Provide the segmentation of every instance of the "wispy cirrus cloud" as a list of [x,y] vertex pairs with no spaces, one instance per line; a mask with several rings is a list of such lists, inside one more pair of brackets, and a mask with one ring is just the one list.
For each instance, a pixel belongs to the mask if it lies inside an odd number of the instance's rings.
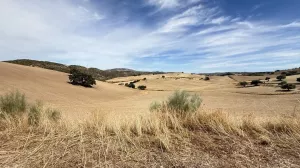
[[0,56],[1,60],[24,58],[55,61],[63,63],[97,67],[101,69],[120,67],[125,67],[143,70],[183,71],[198,72],[227,71],[248,71],[272,70],[279,67],[288,68],[288,66],[300,64],[300,24],[299,20],[293,20],[273,18],[249,18],[257,9],[253,10],[247,15],[243,16],[228,12],[219,4],[201,0],[149,0],[133,3],[129,1],[125,3],[119,3],[115,1],[73,1],[69,0],[63,1],[56,0],[50,1],[44,1],[34,0],[30,3],[16,0],[2,0],[0,4]]

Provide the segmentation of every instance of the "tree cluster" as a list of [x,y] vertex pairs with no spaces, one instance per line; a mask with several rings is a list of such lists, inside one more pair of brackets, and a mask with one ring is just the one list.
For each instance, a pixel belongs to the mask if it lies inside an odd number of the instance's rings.
[[71,84],[76,85],[80,85],[86,87],[92,87],[92,85],[96,85],[96,81],[95,80],[92,76],[92,75],[85,73],[76,69],[71,69],[70,72],[69,79]]

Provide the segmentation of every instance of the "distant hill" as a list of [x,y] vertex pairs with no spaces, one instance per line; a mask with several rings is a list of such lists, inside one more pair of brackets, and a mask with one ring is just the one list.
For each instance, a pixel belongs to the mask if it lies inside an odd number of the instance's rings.
[[116,68],[112,69],[108,69],[105,71],[135,71],[135,70],[124,68]]
[[16,60],[4,61],[4,62],[22,65],[38,67],[53,70],[68,73],[70,72],[70,69],[74,68],[92,75],[95,79],[102,81],[118,77],[137,76],[145,74],[162,74],[165,72],[156,72],[136,71],[131,69],[123,68],[118,68],[105,70],[101,70],[97,68],[87,68],[83,66],[75,65],[66,65],[58,63],[46,61],[41,61],[26,59],[20,59]]
[[294,68],[282,70],[271,71],[259,72],[223,72],[207,73],[202,73],[199,75],[204,75],[221,76],[228,76],[233,75],[250,76],[261,76],[274,75],[278,75],[285,74],[287,76],[296,75],[300,74],[300,67],[298,68]]

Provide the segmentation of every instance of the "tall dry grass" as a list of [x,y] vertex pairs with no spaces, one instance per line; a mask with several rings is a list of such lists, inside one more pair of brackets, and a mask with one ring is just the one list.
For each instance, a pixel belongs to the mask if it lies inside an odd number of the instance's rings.
[[[59,111],[46,109],[40,106],[30,106],[28,113],[39,111],[38,120],[30,121],[30,115],[21,115],[17,120],[10,117],[0,119],[0,140],[2,144],[0,148],[0,166],[39,167],[108,167],[112,166],[125,167],[139,167],[148,165],[152,167],[167,166],[183,166],[192,167],[205,166],[209,167],[222,166],[229,166],[236,167],[262,164],[260,157],[266,155],[270,160],[265,161],[265,165],[276,163],[285,165],[299,163],[293,159],[299,154],[300,128],[300,118],[296,110],[292,116],[279,116],[261,119],[254,116],[236,117],[222,111],[215,111],[209,112],[200,107],[199,101],[190,100],[202,100],[196,95],[192,96],[185,92],[183,97],[178,92],[173,95],[166,102],[158,103],[147,112],[143,114],[131,116],[118,116],[100,113],[94,113],[89,120],[71,124],[59,117]],[[270,158],[276,157],[260,150],[259,144],[269,149],[283,151],[275,153],[279,156],[276,162]],[[183,108],[179,110],[169,103],[174,99],[180,100]],[[222,161],[224,155],[229,158]],[[292,157],[287,161],[285,157]],[[237,152],[232,155],[232,151]],[[218,155],[223,153],[222,157]]]

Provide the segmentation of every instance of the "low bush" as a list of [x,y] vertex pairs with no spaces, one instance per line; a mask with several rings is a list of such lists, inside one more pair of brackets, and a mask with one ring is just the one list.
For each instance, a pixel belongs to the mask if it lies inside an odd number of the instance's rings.
[[241,81],[243,82],[239,82],[239,86],[240,85],[244,87],[246,87],[247,84],[249,84],[245,81]]
[[203,79],[207,81],[208,80],[209,80],[211,79],[207,76]]
[[136,83],[141,81],[139,80],[135,80],[132,82],[130,83]]
[[284,75],[280,75],[275,78],[280,81],[281,81],[281,80],[286,78],[286,76]]
[[139,88],[137,89],[144,90],[147,88],[145,85],[141,85],[137,87]]
[[284,84],[280,87],[283,89],[287,89],[289,92],[291,89],[295,89],[296,88],[295,84],[290,84],[286,83],[288,84]]
[[296,81],[299,82],[300,82],[300,78],[297,78]]
[[265,80],[269,81],[270,79],[270,77],[266,77]]
[[130,82],[127,87],[133,88],[134,89],[135,88],[135,84],[132,82]]
[[252,84],[250,85],[259,86],[260,82],[261,83],[263,82],[259,80],[252,80],[251,83]]
[[143,80],[148,80],[145,78],[143,78]]

